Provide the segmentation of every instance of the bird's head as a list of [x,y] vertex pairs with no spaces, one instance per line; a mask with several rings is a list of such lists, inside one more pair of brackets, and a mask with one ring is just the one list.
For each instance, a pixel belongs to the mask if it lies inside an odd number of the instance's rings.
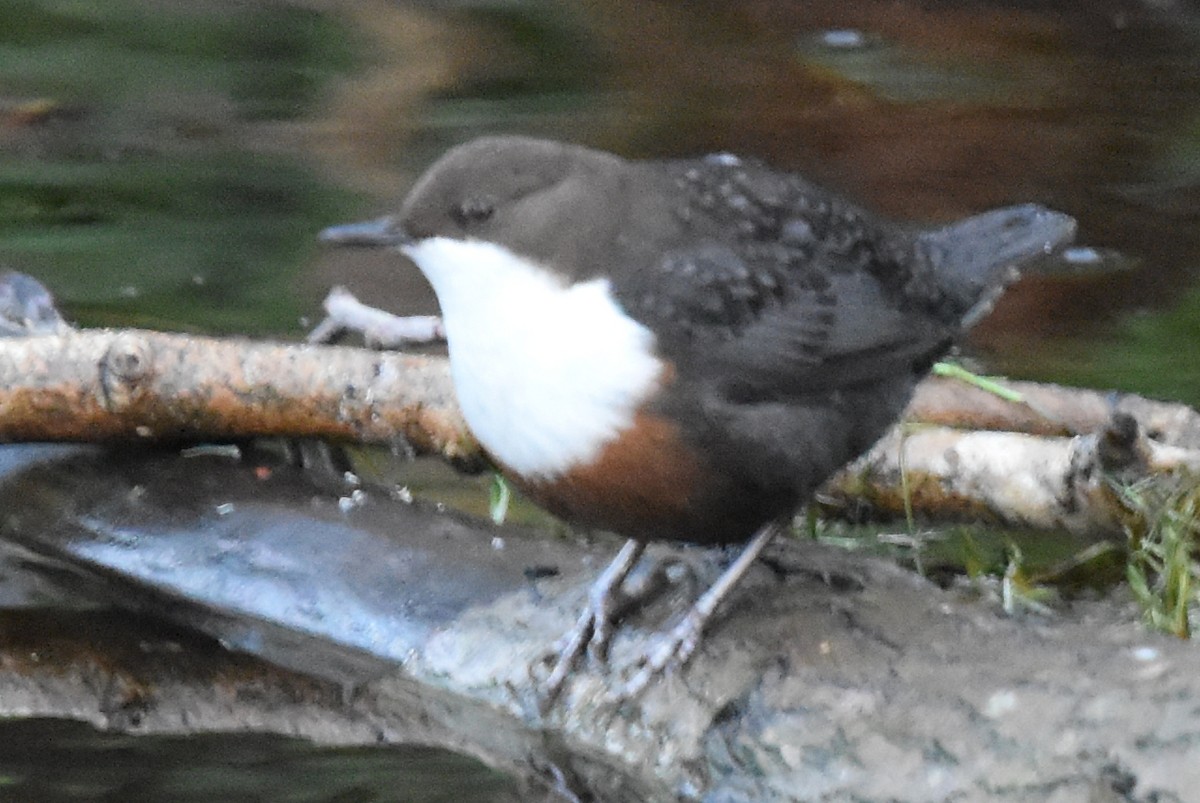
[[334,227],[321,233],[324,241],[342,245],[394,246],[407,253],[424,241],[435,239],[492,243],[538,263],[571,262],[571,251],[603,235],[612,224],[618,194],[628,163],[612,155],[568,144],[523,137],[489,137],[472,141],[448,151],[417,181],[397,213],[373,221]]

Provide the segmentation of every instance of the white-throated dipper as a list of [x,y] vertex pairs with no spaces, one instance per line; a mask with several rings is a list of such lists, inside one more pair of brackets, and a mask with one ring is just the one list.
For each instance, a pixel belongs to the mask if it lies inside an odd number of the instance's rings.
[[638,687],[672,661],[686,662],[720,599],[819,484],[874,443],[905,407],[915,384],[966,328],[983,314],[1021,265],[1071,241],[1074,219],[1033,204],[999,209],[938,228],[919,230],[887,223],[800,177],[728,155],[676,161],[635,161],[571,144],[518,137],[493,137],[455,147],[428,169],[394,216],[327,229],[321,237],[329,243],[393,246],[413,260],[432,284],[442,309],[453,378],[465,421],[504,474],[534,500],[572,524],[615,532],[630,539],[593,588],[589,605],[547,681],[547,696],[555,695],[589,638],[601,656],[610,633],[615,595],[648,541],[662,539],[711,544],[750,543],[717,583],[650,651]]

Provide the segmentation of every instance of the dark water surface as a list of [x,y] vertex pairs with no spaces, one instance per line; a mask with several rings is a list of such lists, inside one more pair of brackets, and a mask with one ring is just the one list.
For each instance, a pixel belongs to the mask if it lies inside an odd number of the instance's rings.
[[412,800],[446,803],[468,800],[509,802],[519,800],[511,784],[501,775],[473,761],[439,749],[410,746],[378,748],[331,748],[272,734],[205,734],[182,737],[135,737],[97,731],[83,723],[58,719],[0,721],[0,800],[27,803],[71,803],[87,801],[201,803],[257,803],[264,801],[295,803],[367,803]]
[[[9,0],[0,4],[0,265],[42,277],[80,323],[297,337],[329,284],[346,283],[362,297],[401,311],[431,311],[433,300],[420,278],[388,257],[319,253],[312,235],[324,225],[375,213],[399,197],[421,168],[450,144],[487,132],[533,133],[584,142],[634,156],[673,156],[727,149],[799,170],[895,218],[937,221],[1013,201],[1039,201],[1075,214],[1101,263],[1082,276],[1023,281],[978,333],[970,351],[989,371],[1131,390],[1200,404],[1200,31],[1200,11],[1194,3],[1086,2],[632,2],[287,3]],[[504,800],[503,784],[469,761],[435,751],[389,749],[333,751],[275,737],[211,736],[174,739],[101,736],[82,726],[34,722],[0,724],[0,800]]]

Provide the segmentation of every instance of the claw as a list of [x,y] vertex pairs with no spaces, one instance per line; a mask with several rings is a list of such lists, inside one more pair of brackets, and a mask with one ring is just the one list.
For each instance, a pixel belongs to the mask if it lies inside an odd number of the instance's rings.
[[783,522],[771,522],[761,528],[735,560],[687,612],[679,623],[668,632],[655,637],[647,648],[640,666],[633,676],[625,685],[609,696],[608,703],[620,703],[638,696],[654,678],[672,668],[681,669],[694,654],[700,643],[706,626],[720,604],[745,573],[776,534],[785,529]]
[[588,604],[575,625],[565,636],[557,650],[557,660],[543,687],[542,709],[547,711],[561,692],[567,677],[586,647],[589,657],[599,663],[605,659],[613,632],[615,614],[619,607],[618,598],[621,585],[628,576],[645,550],[645,543],[630,539],[593,585],[588,596]]
[[[787,527],[783,521],[766,524],[751,540],[736,559],[709,589],[702,594],[675,627],[651,640],[634,675],[625,685],[609,696],[608,702],[619,703],[639,695],[654,678],[673,668],[682,668],[695,653],[701,641],[705,628],[720,604],[746,572],[773,537]],[[567,678],[585,649],[593,663],[603,663],[623,604],[621,587],[643,553],[645,544],[629,539],[589,592],[589,602],[576,624],[556,646],[557,660],[544,685],[540,707],[543,713],[547,712],[563,689]]]

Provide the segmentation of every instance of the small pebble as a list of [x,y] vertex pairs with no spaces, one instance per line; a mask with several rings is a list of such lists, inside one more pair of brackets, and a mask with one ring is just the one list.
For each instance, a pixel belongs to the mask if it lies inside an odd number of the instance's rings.
[[207,456],[214,456],[225,457],[236,460],[241,458],[241,450],[236,444],[200,444],[181,449],[180,453],[181,457],[188,458]]
[[855,49],[863,47],[866,43],[866,37],[862,31],[855,29],[835,29],[823,32],[821,40],[828,48],[845,49]]
[[1097,264],[1104,260],[1102,254],[1095,248],[1088,246],[1074,246],[1066,249],[1062,252],[1062,258],[1067,262],[1073,264],[1086,265]]
[[1011,690],[1003,689],[992,694],[988,699],[984,706],[983,713],[986,717],[994,719],[1004,715],[1014,710],[1017,706],[1017,695]]
[[1157,648],[1149,646],[1142,646],[1133,649],[1132,653],[1135,660],[1143,662],[1148,662],[1156,660],[1160,657],[1160,652]]
[[738,167],[741,163],[740,158],[733,154],[725,152],[708,155],[704,160],[711,164],[728,167]]

